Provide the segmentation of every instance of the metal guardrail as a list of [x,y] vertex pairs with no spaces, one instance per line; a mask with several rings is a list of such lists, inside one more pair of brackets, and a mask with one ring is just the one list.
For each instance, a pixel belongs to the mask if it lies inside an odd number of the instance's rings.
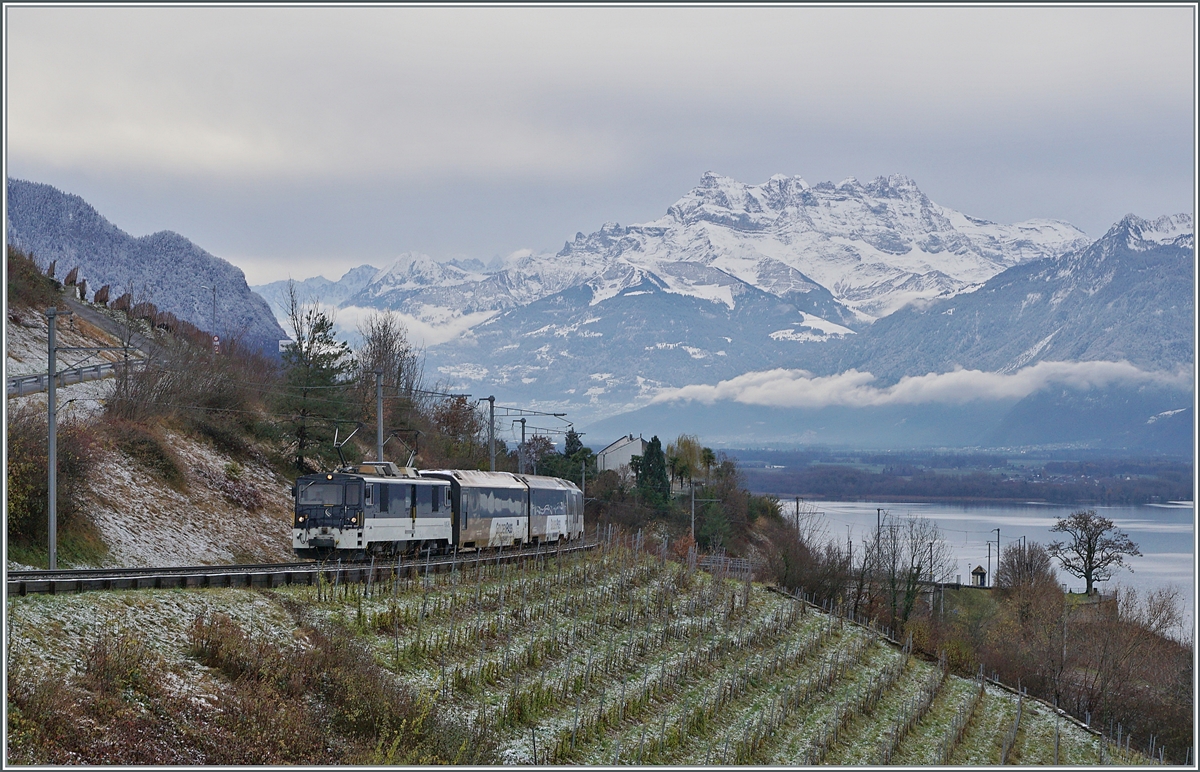
[[493,564],[562,556],[596,548],[597,544],[584,542],[559,545],[537,545],[519,550],[461,553],[450,556],[427,556],[389,561],[344,563],[336,561],[272,564],[116,569],[7,571],[6,582],[8,596],[40,594],[73,594],[87,591],[221,587],[275,587],[298,584],[309,585],[322,581],[332,584],[361,583],[388,579],[396,573],[416,575],[451,571],[456,567],[464,570],[481,562]]
[[[61,387],[66,385],[114,377],[125,363],[114,363],[110,362],[65,370],[57,374],[56,385]],[[11,397],[47,391],[48,387],[48,374],[43,373],[35,375],[9,377],[6,382],[7,396]],[[144,360],[130,360],[130,366],[138,366],[144,363]]]

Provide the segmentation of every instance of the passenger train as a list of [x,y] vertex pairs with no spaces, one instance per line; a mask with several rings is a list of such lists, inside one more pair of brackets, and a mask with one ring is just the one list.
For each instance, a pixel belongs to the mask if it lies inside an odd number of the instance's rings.
[[429,549],[439,552],[576,540],[583,537],[583,495],[579,488],[567,480],[543,476],[469,470],[418,470],[385,462],[369,462],[339,468],[336,472],[301,475],[293,489],[295,508],[292,546],[297,556],[324,559],[335,555],[357,560],[371,555],[390,556]]

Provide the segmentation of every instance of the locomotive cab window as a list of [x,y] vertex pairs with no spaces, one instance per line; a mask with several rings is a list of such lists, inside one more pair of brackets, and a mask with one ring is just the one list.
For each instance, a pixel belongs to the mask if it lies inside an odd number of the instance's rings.
[[358,483],[350,483],[346,485],[345,498],[345,502],[347,506],[356,507],[360,505],[362,494],[362,489]]
[[298,504],[302,506],[340,506],[343,502],[344,485],[338,483],[315,483],[300,487]]
[[370,507],[373,503],[373,484],[365,484],[364,505]]

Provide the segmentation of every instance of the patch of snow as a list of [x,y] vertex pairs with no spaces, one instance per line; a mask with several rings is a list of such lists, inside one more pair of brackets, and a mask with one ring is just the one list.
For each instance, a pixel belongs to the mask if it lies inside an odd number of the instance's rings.
[[843,336],[855,334],[853,330],[829,321],[823,318],[807,313],[802,313],[803,320],[800,325],[817,330],[830,336]]
[[470,363],[465,363],[457,365],[447,365],[438,367],[438,371],[453,378],[464,379],[478,381],[483,379],[487,376],[489,369],[481,365]]
[[1133,249],[1144,250],[1148,244],[1161,245],[1172,243],[1181,236],[1191,235],[1193,231],[1192,215],[1184,213],[1173,215],[1166,215],[1149,222],[1135,217],[1128,218],[1130,222],[1130,235],[1129,246]]
[[774,340],[779,341],[806,342],[821,342],[827,340],[829,336],[791,329],[784,329],[770,333],[769,337]]
[[1169,417],[1185,411],[1188,408],[1181,408],[1179,409],[1165,411],[1150,417],[1146,422],[1148,424],[1152,424],[1156,422],[1160,419]]
[[1021,354],[999,371],[1001,373],[1008,374],[1016,371],[1023,367],[1036,357],[1050,342],[1061,328],[1060,327]]

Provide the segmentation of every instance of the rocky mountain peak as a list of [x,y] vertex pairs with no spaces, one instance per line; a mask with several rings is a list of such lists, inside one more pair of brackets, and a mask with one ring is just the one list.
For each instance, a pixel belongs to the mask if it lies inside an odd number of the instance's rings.
[[1128,214],[1112,227],[1102,240],[1113,239],[1122,239],[1132,249],[1138,250],[1151,248],[1155,245],[1162,245],[1176,243],[1181,239],[1193,239],[1194,235],[1192,215],[1185,213],[1165,215],[1152,220],[1145,220],[1133,214]]
[[923,200],[927,200],[913,179],[905,175],[899,174],[893,174],[886,177],[879,176],[861,188],[865,193],[872,196],[883,198],[897,198],[910,197]]

